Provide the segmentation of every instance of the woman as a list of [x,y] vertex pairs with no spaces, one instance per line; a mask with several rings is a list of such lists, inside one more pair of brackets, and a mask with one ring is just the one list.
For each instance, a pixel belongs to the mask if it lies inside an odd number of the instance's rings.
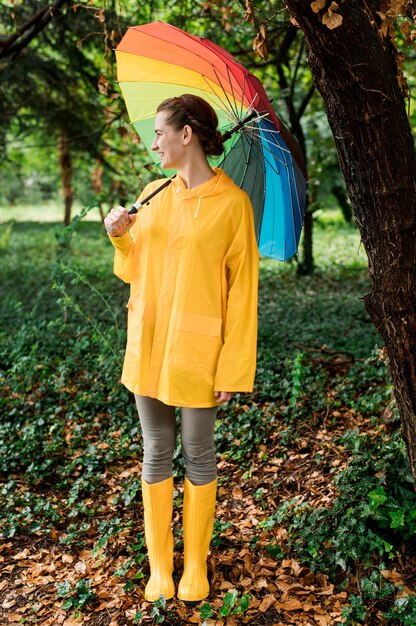
[[[217,130],[218,118],[211,106],[199,97],[186,94],[164,101],[157,109],[153,150],[157,151],[163,168],[177,170],[177,177],[134,217],[122,207],[113,208],[105,220],[105,225],[115,249],[114,273],[132,286],[128,309],[128,334],[122,381],[135,395],[143,436],[144,450],[142,475],[145,533],[151,572],[145,591],[146,600],[153,601],[163,594],[167,600],[174,596],[172,515],[173,499],[172,457],[175,445],[175,406],[181,407],[181,428],[182,450],[186,468],[183,513],[184,545],[184,571],[178,587],[178,597],[189,604],[205,598],[209,592],[206,561],[213,529],[217,479],[214,443],[214,428],[218,405],[230,400],[234,392],[252,392],[256,358],[258,253],[249,198],[222,170],[210,167],[206,156],[218,156],[223,152],[222,136]],[[147,185],[139,199],[143,199],[160,185],[160,180]]]

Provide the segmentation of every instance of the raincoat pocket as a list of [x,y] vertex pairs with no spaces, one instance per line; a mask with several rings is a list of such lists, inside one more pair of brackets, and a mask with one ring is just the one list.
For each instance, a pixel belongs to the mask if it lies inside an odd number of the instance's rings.
[[183,312],[178,317],[175,324],[175,331],[174,352],[173,361],[176,368],[181,371],[187,371],[196,374],[199,372],[214,374],[216,370],[219,355],[222,345],[221,330],[222,332],[222,319],[220,318],[187,313]]
[[127,304],[128,311],[127,334],[127,338],[126,353],[127,353],[133,356],[138,356],[142,345],[143,325],[143,321],[146,304],[144,301],[133,299],[131,296]]

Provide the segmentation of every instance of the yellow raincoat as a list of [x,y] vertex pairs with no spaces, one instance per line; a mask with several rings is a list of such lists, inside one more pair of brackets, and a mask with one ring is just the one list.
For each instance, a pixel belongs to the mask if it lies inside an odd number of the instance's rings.
[[[140,210],[137,220],[129,232],[120,237],[109,237],[115,248],[114,273],[131,286],[128,307],[128,337],[121,381],[133,393],[158,399],[168,405],[188,407],[210,407],[216,405],[213,391],[252,392],[256,363],[258,263],[259,259],[250,200],[221,169],[215,169],[215,176],[195,189],[187,189],[179,176]],[[139,198],[144,198],[161,184],[160,179],[148,185]]]

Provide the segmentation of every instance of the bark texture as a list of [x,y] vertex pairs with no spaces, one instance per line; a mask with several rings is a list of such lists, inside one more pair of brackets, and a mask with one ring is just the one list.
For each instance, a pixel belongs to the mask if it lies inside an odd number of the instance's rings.
[[66,226],[70,224],[71,220],[71,214],[73,199],[73,194],[72,183],[73,175],[72,162],[68,139],[63,133],[60,138],[58,146],[59,156],[59,162],[61,170],[61,176],[65,207],[64,222]]
[[372,289],[365,297],[365,305],[385,344],[394,385],[411,472],[416,480],[416,193],[416,158],[414,144],[402,94],[399,87],[393,45],[378,33],[377,25],[379,4],[378,0],[349,0],[338,5],[343,19],[341,26],[332,30],[321,24],[321,15],[312,12],[310,0],[287,0],[286,4],[303,31],[308,45],[308,59],[316,85],[322,96],[335,140],[354,214],[368,258]]

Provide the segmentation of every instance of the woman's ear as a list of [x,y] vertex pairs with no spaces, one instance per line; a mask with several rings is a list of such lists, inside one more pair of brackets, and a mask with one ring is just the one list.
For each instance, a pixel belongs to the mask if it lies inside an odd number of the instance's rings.
[[185,125],[183,129],[183,144],[186,145],[191,141],[193,132],[192,129],[193,128],[189,125]]

